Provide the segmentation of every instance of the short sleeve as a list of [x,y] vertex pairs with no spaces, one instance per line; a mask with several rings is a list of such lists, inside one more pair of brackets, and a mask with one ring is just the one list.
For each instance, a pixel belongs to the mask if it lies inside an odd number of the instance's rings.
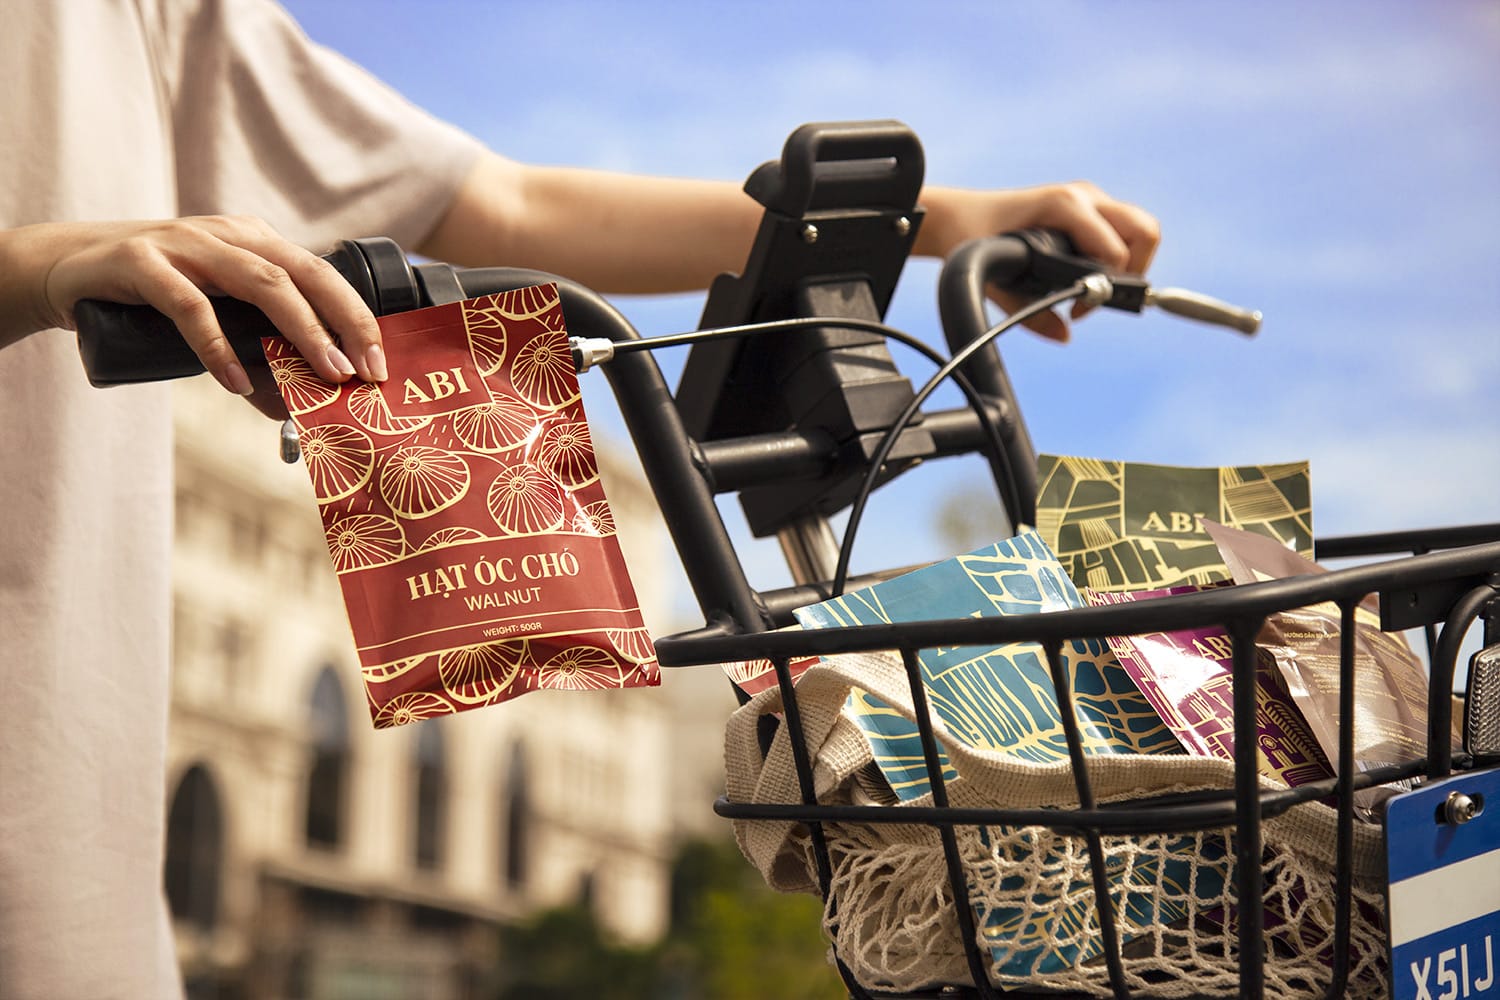
[[290,240],[320,251],[340,239],[384,234],[409,249],[418,245],[439,220],[483,149],[476,139],[420,109],[350,60],[310,40],[283,9],[266,0],[159,0],[147,17],[172,126],[180,214],[249,214],[263,217]]

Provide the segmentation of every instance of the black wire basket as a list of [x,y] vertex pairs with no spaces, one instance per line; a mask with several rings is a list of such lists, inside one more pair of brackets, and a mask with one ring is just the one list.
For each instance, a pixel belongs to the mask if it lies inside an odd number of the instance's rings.
[[[1291,580],[1275,581],[1122,606],[1082,609],[1021,618],[961,619],[795,632],[668,638],[657,644],[664,665],[765,658],[776,664],[783,723],[788,732],[799,796],[785,802],[746,802],[720,798],[717,813],[740,822],[793,823],[803,827],[835,940],[842,902],[831,889],[837,864],[828,842],[849,826],[927,825],[946,871],[953,929],[969,975],[931,982],[926,989],[892,991],[869,987],[839,956],[841,972],[854,997],[1001,996],[1025,991],[1018,983],[1004,990],[990,976],[990,956],[969,902],[975,855],[959,846],[963,830],[1046,826],[1084,844],[1093,885],[1100,950],[1096,980],[1105,995],[1277,995],[1311,996],[1384,995],[1388,974],[1377,954],[1354,983],[1350,979],[1350,939],[1357,929],[1384,937],[1378,905],[1357,905],[1354,870],[1356,789],[1442,778],[1475,762],[1451,752],[1452,684],[1460,638],[1500,593],[1500,544],[1494,540]],[[1326,602],[1337,605],[1349,638],[1354,606],[1369,593],[1378,594],[1385,620],[1394,626],[1431,628],[1428,757],[1405,766],[1356,774],[1353,763],[1353,640],[1344,641],[1340,661],[1343,698],[1338,776],[1295,788],[1268,789],[1257,779],[1255,755],[1240,755],[1225,786],[1101,802],[1092,787],[1067,683],[1055,687],[1066,725],[1076,805],[1061,807],[1042,801],[1021,809],[958,807],[950,803],[933,724],[917,662],[917,651],[940,645],[993,645],[1021,641],[1041,642],[1055,679],[1063,642],[1219,625],[1233,638],[1237,745],[1255,745],[1255,637],[1269,614]],[[905,667],[932,793],[930,806],[824,804],[816,792],[816,750],[803,739],[803,715],[788,665],[793,658],[864,653],[893,650]],[[1236,982],[1221,992],[1192,993],[1199,979],[1153,982],[1151,975],[1127,975],[1128,953],[1106,878],[1105,841],[1199,832],[1223,837],[1233,858],[1233,900],[1256,900],[1236,907],[1221,958],[1237,969]],[[1326,976],[1315,982],[1278,973],[1276,935],[1266,935],[1284,915],[1266,912],[1264,826],[1298,807],[1323,802],[1336,840],[1326,896],[1334,907],[1323,921],[1328,937],[1315,945],[1326,958]],[[1323,542],[1325,555],[1404,545],[1418,549],[1500,536],[1500,525]],[[1184,958],[1179,976],[1187,976],[1193,964]]]

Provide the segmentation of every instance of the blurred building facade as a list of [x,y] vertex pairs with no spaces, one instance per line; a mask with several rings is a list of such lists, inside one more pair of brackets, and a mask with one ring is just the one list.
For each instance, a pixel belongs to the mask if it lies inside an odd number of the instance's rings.
[[[204,378],[177,386],[173,701],[168,784],[167,894],[175,917],[182,966],[194,997],[457,1000],[489,995],[497,983],[495,928],[540,908],[586,900],[605,929],[624,941],[647,942],[666,930],[670,857],[685,823],[717,830],[709,805],[720,781],[718,733],[732,702],[724,679],[668,672],[664,691],[538,692],[501,705],[377,732],[370,723],[358,665],[304,468],[278,461],[276,427]],[[649,493],[632,471],[613,469],[601,448],[607,488],[648,625],[660,636],[671,618],[667,544]]]

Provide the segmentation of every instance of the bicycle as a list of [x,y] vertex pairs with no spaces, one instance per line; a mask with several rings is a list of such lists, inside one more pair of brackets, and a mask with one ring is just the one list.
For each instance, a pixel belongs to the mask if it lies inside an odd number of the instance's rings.
[[[849,549],[871,492],[922,461],[961,453],[985,456],[1011,528],[1036,523],[1036,455],[984,311],[990,283],[1032,295],[1037,309],[1074,298],[1138,312],[1152,305],[1251,333],[1259,317],[1203,297],[1104,272],[1048,232],[1025,232],[976,241],[953,254],[939,278],[940,309],[951,359],[919,346],[940,373],[914,392],[883,343],[911,339],[882,320],[921,218],[922,150],[914,135],[895,122],[808,125],[791,134],[780,160],[758,168],[745,188],[767,209],[743,274],[722,276],[710,290],[699,332],[646,339],[605,299],[566,278],[518,268],[457,269],[441,263],[411,265],[389,240],[347,241],[329,258],[379,315],[553,280],[560,289],[580,371],[600,365],[610,383],[703,615],[702,627],[656,641],[660,662],[675,667],[767,659],[778,679],[780,719],[757,722],[762,755],[781,737],[791,756],[791,798],[771,803],[719,798],[715,812],[736,822],[783,824],[806,830],[806,863],[827,910],[839,973],[853,998],[1071,996],[1046,984],[997,983],[970,898],[975,854],[959,840],[993,830],[1036,827],[1083,841],[1101,943],[1090,990],[1114,996],[1183,995],[1189,983],[1153,980],[1160,964],[1133,971],[1107,872],[1105,840],[1221,836],[1235,905],[1214,918],[1223,960],[1233,964],[1238,995],[1258,998],[1274,985],[1279,912],[1266,910],[1267,826],[1322,807],[1334,840],[1327,938],[1314,944],[1328,964],[1325,996],[1343,996],[1351,977],[1350,935],[1372,915],[1355,907],[1355,849],[1374,834],[1355,823],[1355,792],[1386,784],[1422,783],[1396,799],[1385,843],[1422,857],[1386,878],[1393,885],[1452,877],[1452,840],[1500,828],[1483,800],[1500,792],[1500,524],[1318,540],[1321,558],[1404,556],[1307,578],[1265,582],[1129,605],[1075,609],[1041,616],[931,621],[789,632],[793,611],[889,575],[849,576]],[[1227,786],[1103,801],[1079,739],[1075,705],[1057,663],[1063,642],[1221,624],[1233,639],[1234,726],[1243,746],[1255,742],[1255,634],[1271,613],[1332,600],[1350,637],[1355,603],[1379,594],[1382,630],[1428,630],[1428,755],[1405,766],[1355,773],[1352,638],[1341,647],[1341,753],[1336,777],[1293,788],[1264,788],[1252,754],[1239,755]],[[991,645],[1024,639],[1043,643],[1066,728],[1074,804],[1000,808],[951,802],[917,652],[939,645]],[[899,657],[920,738],[931,805],[822,802],[791,665],[798,658],[883,652]],[[834,840],[843,830],[905,827],[931,829],[946,878],[958,964],[926,984],[868,984],[837,946],[843,913]],[[78,310],[81,352],[96,385],[181,376],[203,370],[164,318],[144,309],[84,303]],[[1442,947],[1455,928],[1428,914],[1421,936],[1390,941],[1388,984],[1394,996],[1454,996],[1490,988],[1467,953]],[[780,537],[794,585],[762,592],[750,584],[714,500],[738,492],[753,534]],[[1452,750],[1450,697],[1460,639],[1480,619],[1486,651],[1473,662],[1466,701],[1466,753]],[[241,303],[216,305],[245,367],[264,366],[258,340],[265,319]],[[921,411],[933,386],[953,372],[970,405],[946,411]],[[692,344],[679,389],[670,391],[650,351]],[[1468,911],[1487,928],[1500,918],[1500,905],[1469,887]],[[851,509],[843,546],[836,545],[827,517]]]

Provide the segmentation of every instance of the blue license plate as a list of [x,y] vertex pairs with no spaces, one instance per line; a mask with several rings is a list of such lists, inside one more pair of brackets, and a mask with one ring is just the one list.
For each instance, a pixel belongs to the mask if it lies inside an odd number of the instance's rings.
[[[1397,1000],[1500,1000],[1500,768],[1456,775],[1389,799],[1385,817],[1388,868],[1388,906],[1393,997]],[[1453,822],[1451,814],[1466,802],[1452,796],[1465,796],[1472,816],[1467,822]]]

